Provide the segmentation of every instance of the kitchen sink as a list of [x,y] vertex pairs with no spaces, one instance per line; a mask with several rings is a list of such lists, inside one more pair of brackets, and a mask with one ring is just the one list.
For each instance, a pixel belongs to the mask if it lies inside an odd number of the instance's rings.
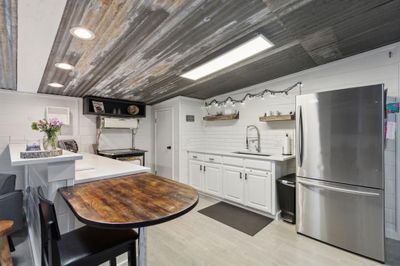
[[271,156],[271,155],[263,153],[256,152],[244,151],[237,151],[232,153],[240,154],[249,155],[264,156]]

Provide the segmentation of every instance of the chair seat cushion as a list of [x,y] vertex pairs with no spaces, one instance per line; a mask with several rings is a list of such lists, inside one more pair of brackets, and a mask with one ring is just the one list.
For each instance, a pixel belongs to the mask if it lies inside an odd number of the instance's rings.
[[120,230],[98,229],[93,227],[85,226],[62,235],[58,243],[60,255],[61,265],[81,265],[83,259],[90,256],[99,255],[105,251],[123,245],[128,245],[134,243],[138,237],[138,234],[133,230]]

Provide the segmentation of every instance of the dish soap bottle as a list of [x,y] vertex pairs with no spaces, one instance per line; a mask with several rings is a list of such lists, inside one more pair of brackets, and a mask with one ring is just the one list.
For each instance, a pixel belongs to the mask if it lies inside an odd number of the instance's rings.
[[286,132],[286,134],[284,138],[282,149],[282,155],[291,155],[291,141],[288,134]]

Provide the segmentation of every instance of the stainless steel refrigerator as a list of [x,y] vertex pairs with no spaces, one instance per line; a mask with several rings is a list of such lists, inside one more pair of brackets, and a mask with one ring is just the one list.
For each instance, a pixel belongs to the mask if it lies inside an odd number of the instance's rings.
[[384,104],[384,90],[383,85],[368,86],[296,96],[296,137],[297,180],[296,184],[297,232],[313,238],[367,257],[384,262]]

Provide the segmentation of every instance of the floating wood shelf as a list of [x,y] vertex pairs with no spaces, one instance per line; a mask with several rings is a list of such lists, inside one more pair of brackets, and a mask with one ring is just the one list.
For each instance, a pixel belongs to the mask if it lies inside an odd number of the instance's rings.
[[289,115],[283,115],[269,116],[265,116],[259,117],[259,121],[264,122],[284,121],[288,121],[295,120],[295,115],[287,114]]
[[207,121],[211,121],[228,120],[235,120],[239,119],[239,114],[233,114],[231,115],[219,115],[209,116],[203,117],[203,120]]

